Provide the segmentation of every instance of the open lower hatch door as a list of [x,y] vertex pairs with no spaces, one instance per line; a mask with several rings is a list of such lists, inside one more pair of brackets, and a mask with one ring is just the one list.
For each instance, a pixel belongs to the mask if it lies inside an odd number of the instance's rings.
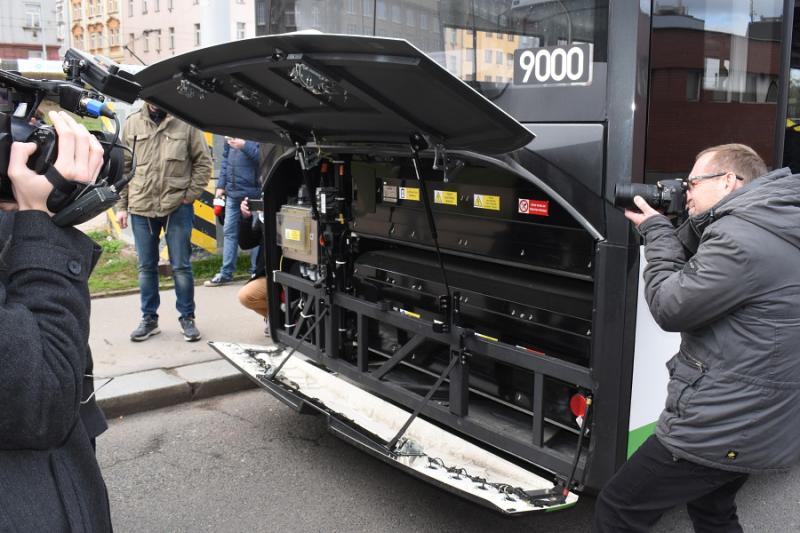
[[141,98],[160,106],[182,119],[206,131],[258,141],[287,144],[374,143],[408,144],[411,133],[423,134],[430,145],[441,145],[450,150],[469,150],[491,154],[506,153],[527,145],[535,137],[517,121],[405,40],[373,37],[317,34],[286,34],[243,40],[200,49],[161,61],[139,72],[135,80],[142,85]]
[[268,376],[284,359],[284,351],[229,343],[211,342],[211,346],[240,370],[283,402],[298,410],[317,411],[325,415],[332,433],[399,468],[449,491],[505,514],[511,515],[570,507],[577,502],[578,496],[569,491],[564,499],[551,497],[555,488],[552,482],[420,418],[415,418],[404,434],[404,440],[396,453],[391,453],[380,444],[389,441],[407,421],[411,413],[385,401],[308,362],[299,354],[288,359],[273,381]]

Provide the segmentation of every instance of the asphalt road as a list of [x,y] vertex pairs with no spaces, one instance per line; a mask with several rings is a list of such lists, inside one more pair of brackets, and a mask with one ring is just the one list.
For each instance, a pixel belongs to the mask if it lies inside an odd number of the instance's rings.
[[[585,496],[572,510],[508,519],[458,498],[411,477],[359,451],[329,434],[321,418],[298,415],[261,390],[255,390],[114,420],[108,432],[98,440],[98,452],[110,494],[115,531],[119,532],[390,532],[575,532],[588,531],[594,500]],[[740,515],[747,532],[800,532],[800,467],[788,474],[753,478],[739,496]],[[684,510],[676,510],[665,516],[654,531],[659,533],[692,531]]]

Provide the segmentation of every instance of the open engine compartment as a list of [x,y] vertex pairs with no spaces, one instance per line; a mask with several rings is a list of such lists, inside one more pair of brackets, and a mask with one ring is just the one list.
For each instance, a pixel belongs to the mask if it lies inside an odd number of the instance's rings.
[[[422,183],[418,180],[411,155],[320,151],[309,166],[305,153],[285,158],[274,168],[265,190],[266,222],[267,255],[273,271],[268,283],[271,326],[274,338],[369,391],[462,434],[566,479],[574,468],[580,479],[592,441],[592,427],[585,428],[581,454],[575,454],[588,398],[593,394],[590,370],[594,286],[592,265],[595,240],[560,204],[529,180],[467,154],[449,154],[445,164],[436,153],[425,154],[419,160]],[[426,193],[431,207],[433,228],[424,206]]]

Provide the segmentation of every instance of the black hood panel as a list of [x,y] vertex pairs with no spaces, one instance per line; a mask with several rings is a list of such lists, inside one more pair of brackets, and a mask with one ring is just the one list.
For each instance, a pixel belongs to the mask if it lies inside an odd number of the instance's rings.
[[315,34],[288,34],[237,41],[197,50],[156,63],[137,74],[136,79],[142,86],[141,97],[206,131],[265,142],[372,143],[408,143],[411,133],[420,132],[432,142],[453,150],[461,149],[493,154],[510,152],[528,144],[535,137],[518,122],[406,41],[386,38]]

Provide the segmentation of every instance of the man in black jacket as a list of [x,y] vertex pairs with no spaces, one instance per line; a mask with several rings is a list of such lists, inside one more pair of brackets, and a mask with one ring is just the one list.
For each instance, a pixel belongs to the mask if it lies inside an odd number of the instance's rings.
[[780,472],[796,464],[800,457],[795,410],[800,400],[800,364],[797,353],[800,337],[800,177],[783,168],[767,173],[764,163],[754,150],[738,143],[711,147],[700,153],[686,181],[688,220],[677,229],[640,197],[634,198],[640,212],[626,211],[626,217],[634,223],[645,240],[644,292],[653,318],[664,331],[681,331],[680,351],[666,364],[669,375],[666,404],[654,433],[605,486],[597,499],[593,532],[647,532],[666,510],[685,503],[696,532],[741,532],[734,497],[752,473]]
[[[56,227],[45,204],[53,187],[46,178],[31,171],[25,163],[37,147],[31,143],[13,143],[8,171],[16,202],[0,204],[3,211],[17,211],[0,215],[0,402],[0,532],[46,531],[103,532],[112,530],[106,489],[94,452],[94,439],[106,429],[105,419],[93,400],[92,363],[88,345],[90,303],[87,279],[99,255],[99,248],[77,229]],[[96,179],[103,162],[103,150],[98,141],[64,112],[49,114],[59,136],[58,156],[54,166],[67,180],[88,183]]]

